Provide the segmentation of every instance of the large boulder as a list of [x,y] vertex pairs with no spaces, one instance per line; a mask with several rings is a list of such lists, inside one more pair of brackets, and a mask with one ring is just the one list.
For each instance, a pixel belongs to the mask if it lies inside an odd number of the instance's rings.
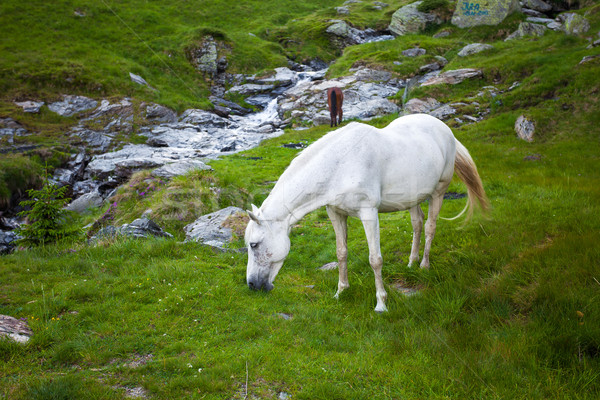
[[473,0],[468,2],[462,1],[457,2],[457,6],[452,18],[451,23],[460,28],[464,28],[482,25],[498,25],[510,14],[521,9],[520,4],[518,0]]
[[395,35],[400,36],[408,34],[419,33],[427,27],[431,25],[443,23],[439,16],[429,13],[425,13],[418,11],[418,7],[423,1],[417,1],[417,2],[407,5],[397,10],[393,15],[388,29]]
[[563,13],[558,18],[563,22],[564,30],[567,34],[574,35],[579,35],[587,32],[590,28],[590,24],[588,20],[582,16],[578,14],[574,13]]
[[528,8],[542,13],[546,13],[552,10],[552,5],[549,4],[541,0],[525,0],[522,2],[523,6]]

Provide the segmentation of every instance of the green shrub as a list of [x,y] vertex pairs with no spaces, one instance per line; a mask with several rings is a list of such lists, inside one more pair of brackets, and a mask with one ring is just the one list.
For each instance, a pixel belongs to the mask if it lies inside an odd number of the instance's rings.
[[26,157],[20,156],[3,156],[0,159],[0,208],[6,208],[10,207],[10,203],[13,198],[24,194],[27,189],[32,187],[39,182],[39,177],[41,170],[41,166],[35,162]]
[[55,242],[59,240],[74,235],[74,230],[70,225],[72,213],[64,208],[70,199],[64,197],[67,187],[58,187],[56,184],[50,183],[46,177],[43,187],[39,190],[33,189],[28,190],[29,200],[23,201],[19,204],[27,209],[17,214],[27,218],[28,223],[20,227],[17,232],[22,238],[18,241],[22,244],[31,246],[40,245]]

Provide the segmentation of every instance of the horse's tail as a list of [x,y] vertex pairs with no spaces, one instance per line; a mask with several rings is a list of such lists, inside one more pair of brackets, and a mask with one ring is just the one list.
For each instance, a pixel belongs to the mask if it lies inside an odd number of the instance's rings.
[[331,98],[331,109],[330,111],[332,116],[337,116],[337,95],[334,89],[330,92]]
[[489,209],[489,201],[486,195],[479,175],[476,166],[467,149],[459,141],[455,139],[456,145],[455,168],[455,172],[462,181],[466,184],[468,192],[468,200],[467,204],[460,214],[448,220],[453,220],[458,218],[468,210],[467,219],[471,217],[474,208],[479,207],[485,214]]

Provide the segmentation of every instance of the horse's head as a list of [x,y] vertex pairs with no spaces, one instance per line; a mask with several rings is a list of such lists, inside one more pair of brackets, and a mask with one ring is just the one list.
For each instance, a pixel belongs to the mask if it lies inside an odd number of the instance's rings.
[[269,292],[273,287],[273,282],[290,250],[290,243],[287,226],[282,221],[270,221],[262,218],[260,211],[256,206],[252,205],[253,210],[248,212],[251,219],[246,229],[245,235],[245,239],[248,250],[247,283],[250,289],[257,290],[263,289]]

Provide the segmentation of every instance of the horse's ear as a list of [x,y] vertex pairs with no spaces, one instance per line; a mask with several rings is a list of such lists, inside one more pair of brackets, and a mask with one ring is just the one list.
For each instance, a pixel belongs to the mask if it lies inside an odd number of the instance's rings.
[[252,220],[258,224],[260,225],[261,223],[259,219],[256,214],[258,214],[259,210],[253,203],[252,206],[252,211],[247,210],[248,215],[250,218]]

